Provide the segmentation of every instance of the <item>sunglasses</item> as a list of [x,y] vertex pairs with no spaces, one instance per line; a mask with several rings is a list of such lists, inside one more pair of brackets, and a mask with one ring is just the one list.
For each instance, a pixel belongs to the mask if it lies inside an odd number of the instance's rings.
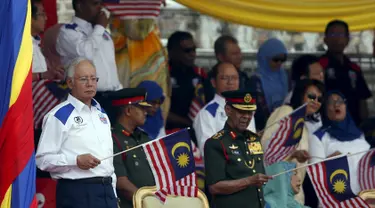
[[307,96],[310,100],[314,100],[319,102],[320,103],[324,102],[323,101],[323,97],[321,96],[317,96],[317,95],[312,93],[308,93]]
[[281,62],[282,63],[286,62],[287,58],[285,57],[274,57],[273,56],[272,61],[278,63],[276,62]]
[[193,48],[184,48],[182,49],[184,53],[187,53],[196,52],[196,47],[191,47]]

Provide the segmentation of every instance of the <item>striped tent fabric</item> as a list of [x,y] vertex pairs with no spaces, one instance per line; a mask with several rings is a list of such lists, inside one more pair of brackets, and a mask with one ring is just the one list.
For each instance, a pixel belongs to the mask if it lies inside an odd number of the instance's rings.
[[2,28],[0,31],[0,49],[1,53],[0,66],[0,97],[0,161],[1,165],[0,172],[0,208],[37,208],[35,181],[36,183],[36,171],[34,147],[33,128],[32,89],[32,75],[31,71],[32,57],[31,22],[31,9],[29,0],[0,0],[0,17],[2,20]]

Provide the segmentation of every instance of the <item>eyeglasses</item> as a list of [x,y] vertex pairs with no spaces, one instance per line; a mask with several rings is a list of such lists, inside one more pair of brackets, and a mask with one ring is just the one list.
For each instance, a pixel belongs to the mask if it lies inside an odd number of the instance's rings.
[[328,37],[348,37],[350,36],[346,33],[329,33],[325,35]]
[[220,76],[219,79],[223,81],[229,82],[230,81],[236,81],[240,78],[237,76]]
[[76,79],[82,84],[88,84],[89,80],[90,81],[93,83],[97,83],[99,79],[98,77],[80,77]]
[[321,96],[317,96],[316,94],[312,93],[308,93],[307,96],[310,100],[314,100],[320,102],[318,103],[322,103],[323,99],[323,97]]
[[329,99],[327,103],[329,105],[341,105],[346,103],[346,100],[342,99],[335,100]]
[[273,56],[272,61],[278,63],[276,62],[281,62],[282,63],[286,62],[287,58],[285,57],[274,57]]
[[182,49],[184,53],[187,53],[188,54],[192,52],[196,52],[196,47],[192,47],[190,48],[184,48]]

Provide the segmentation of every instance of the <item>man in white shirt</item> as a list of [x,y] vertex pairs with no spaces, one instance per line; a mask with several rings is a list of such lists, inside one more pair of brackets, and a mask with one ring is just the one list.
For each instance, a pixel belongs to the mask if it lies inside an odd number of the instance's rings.
[[110,103],[108,102],[104,92],[109,91],[115,91],[122,88],[118,78],[117,69],[115,58],[115,51],[114,44],[109,33],[105,29],[107,26],[109,21],[105,13],[102,10],[102,4],[101,0],[73,0],[72,2],[75,15],[72,20],[72,22],[61,27],[57,40],[56,46],[56,50],[60,55],[63,66],[69,64],[71,60],[77,57],[84,57],[93,62],[95,67],[97,70],[97,75],[100,79],[97,88],[98,92],[94,98],[102,105],[104,109],[110,108]]
[[[198,146],[202,154],[204,153],[204,145],[207,139],[211,137],[220,130],[224,128],[224,125],[227,119],[227,116],[224,109],[225,105],[225,100],[220,93],[227,91],[233,91],[239,89],[239,75],[238,71],[233,64],[225,62],[221,62],[214,66],[212,70],[212,77],[211,82],[214,88],[216,89],[216,93],[213,100],[211,101],[202,108],[194,120],[193,125],[195,132],[197,140]],[[255,132],[255,126],[254,119],[252,119],[248,128],[250,131]]]
[[104,207],[113,208],[117,207],[117,202],[114,190],[116,182],[116,177],[114,171],[113,158],[100,161],[102,159],[113,154],[113,147],[110,124],[108,117],[98,102],[94,98],[98,79],[96,75],[96,70],[93,65],[89,60],[82,58],[76,58],[72,63],[67,70],[67,83],[71,92],[66,101],[58,105],[47,114],[44,118],[41,137],[39,143],[36,155],[36,164],[41,170],[50,172],[52,178],[57,179],[56,202],[56,207],[72,207],[87,208]]
[[32,15],[31,24],[31,31],[33,47],[33,61],[32,65],[33,81],[37,81],[43,79],[51,79],[49,80],[58,79],[64,79],[64,73],[63,69],[59,68],[53,69],[47,71],[47,66],[45,58],[42,53],[40,47],[41,39],[39,35],[41,33],[44,31],[47,18],[42,2],[42,0],[31,0]]

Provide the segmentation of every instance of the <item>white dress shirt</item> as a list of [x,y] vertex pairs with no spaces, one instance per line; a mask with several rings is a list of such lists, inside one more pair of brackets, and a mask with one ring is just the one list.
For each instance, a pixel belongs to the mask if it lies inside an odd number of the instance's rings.
[[116,62],[115,61],[115,53],[114,44],[109,33],[105,29],[103,26],[99,25],[92,26],[92,24],[78,17],[73,17],[72,22],[61,27],[57,40],[56,47],[56,51],[60,54],[62,63],[65,67],[74,59],[78,57],[84,57],[94,62],[99,79],[98,86],[97,84],[98,91],[114,91],[122,88],[118,78]]
[[[195,118],[193,124],[193,128],[194,128],[198,144],[198,148],[200,149],[202,156],[204,153],[204,145],[207,140],[215,134],[224,128],[225,123],[227,120],[227,116],[224,108],[226,103],[224,98],[216,93],[214,99],[204,106],[199,112]],[[247,129],[253,132],[256,132],[254,119],[252,119]]]
[[[358,138],[351,141],[340,141],[333,137],[327,132],[321,129],[314,133],[314,135],[309,140],[309,152],[312,157],[310,161],[311,163],[320,161],[324,158],[326,158],[330,155],[337,151],[341,152],[342,154],[362,152],[368,150],[370,146],[365,139],[363,134]],[[366,153],[362,153],[348,157],[350,175],[351,179],[350,185],[352,190],[354,194],[358,194],[360,192],[360,188],[358,182],[357,174],[358,164],[361,157]]]
[[95,177],[112,177],[114,189],[116,182],[116,177],[114,171],[113,158],[107,159],[101,162],[97,167],[87,170],[80,169],[77,165],[77,156],[88,153],[99,159],[102,159],[113,154],[113,145],[109,118],[96,101],[92,100],[91,108],[69,94],[66,101],[58,105],[45,116],[43,122],[42,131],[36,155],[36,164],[42,170],[50,172],[52,178],[57,179],[79,179]]
[[32,73],[42,73],[47,71],[47,66],[45,58],[41,51],[40,44],[41,40],[39,36],[35,36],[37,37],[32,37],[33,48],[32,67]]

